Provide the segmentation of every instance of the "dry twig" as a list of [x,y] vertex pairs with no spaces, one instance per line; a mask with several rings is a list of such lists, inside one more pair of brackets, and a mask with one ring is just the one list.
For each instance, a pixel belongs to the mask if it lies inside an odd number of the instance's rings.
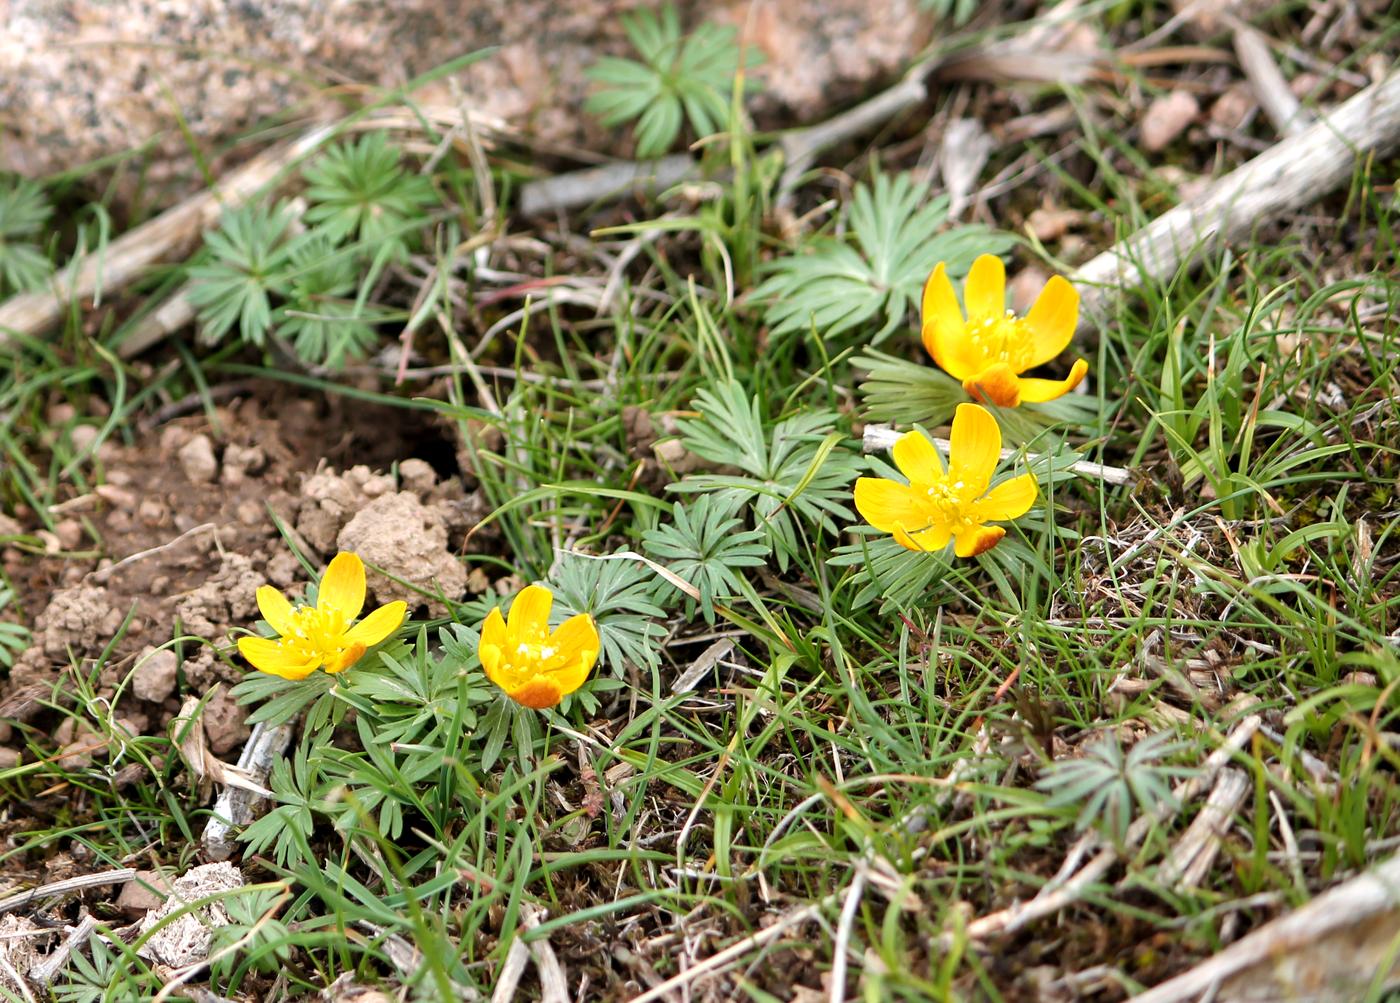
[[1233,241],[1286,212],[1312,202],[1346,180],[1363,157],[1385,154],[1400,142],[1400,73],[1394,73],[1357,94],[1316,124],[1284,140],[1212,184],[1205,193],[1173,209],[1089,261],[1073,277],[1084,293],[1080,324],[1083,331],[1102,315],[1111,290],[1168,279],[1182,266],[1224,242]]
[[[1066,468],[1083,476],[1117,485],[1131,483],[1133,472],[1124,468],[1110,466],[1084,461],[1077,461]],[[863,450],[867,452],[890,450],[903,433],[881,426],[871,425],[865,427],[862,440]],[[1002,448],[1000,455],[1003,460],[1020,455],[1022,451],[1014,448]],[[945,438],[932,439],[946,455],[950,444]],[[1040,454],[1027,453],[1024,459],[1032,463],[1041,458]]]
[[335,132],[334,126],[322,126],[291,142],[271,148],[228,175],[217,189],[204,190],[111,242],[101,253],[88,255],[56,275],[49,289],[22,294],[0,303],[0,349],[7,348],[17,335],[36,336],[59,322],[71,301],[99,297],[125,287],[175,250],[193,240],[203,228],[212,225],[225,208],[238,205],[270,184],[288,167],[316,149]]
[[80,876],[50,883],[10,896],[0,900],[0,914],[24,907],[35,901],[95,887],[124,883],[133,879],[137,872],[135,868],[119,868],[113,870]]
[[[242,787],[227,786],[215,803],[213,814],[206,825],[202,839],[208,856],[213,860],[227,860],[235,851],[234,828],[248,825],[253,819],[262,796]],[[291,724],[271,726],[259,722],[254,728],[237,763],[237,768],[241,776],[254,784],[264,784],[275,761],[282,756],[293,735]]]
[[[1060,872],[1030,900],[971,921],[964,930],[966,937],[976,940],[1013,933],[1038,920],[1054,914],[1079,900],[1088,888],[1103,877],[1119,858],[1120,850],[1108,844],[1081,868],[1062,867]],[[1152,828],[1166,821],[1184,804],[1194,800],[1259,729],[1262,721],[1258,715],[1249,715],[1235,727],[1221,746],[1207,758],[1200,772],[1175,788],[1173,802],[1139,818],[1129,827],[1125,847],[1137,846]],[[1082,839],[1070,855],[1081,857],[1093,844]],[[940,945],[945,951],[953,943],[953,933],[943,934]]]
[[1278,133],[1284,136],[1296,135],[1311,126],[1314,120],[1311,113],[1304,111],[1275,62],[1263,34],[1242,22],[1237,22],[1234,31],[1234,46],[1241,67],[1260,106]]
[[1196,887],[1208,872],[1220,848],[1222,838],[1250,787],[1250,778],[1241,769],[1227,768],[1222,771],[1205,805],[1157,871],[1157,880],[1164,884],[1175,884],[1179,888]]
[[1383,985],[1394,985],[1400,976],[1394,945],[1400,937],[1400,857],[1393,857],[1378,866],[1322,894],[1300,908],[1261,927],[1194,968],[1134,998],[1134,1003],[1186,1003],[1207,998],[1217,1002],[1277,999],[1341,1000],[1362,998],[1369,984],[1379,977]]
[[57,977],[58,973],[67,963],[69,958],[74,951],[83,946],[96,930],[99,922],[89,914],[84,914],[79,922],[59,946],[30,968],[28,973],[30,980],[47,989]]

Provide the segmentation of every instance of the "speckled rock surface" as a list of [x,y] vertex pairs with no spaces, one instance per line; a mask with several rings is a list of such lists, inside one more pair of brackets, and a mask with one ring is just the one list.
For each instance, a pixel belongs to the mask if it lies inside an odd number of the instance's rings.
[[[223,142],[274,116],[303,120],[323,109],[326,88],[391,88],[462,54],[493,45],[501,47],[492,56],[463,70],[456,79],[469,104],[548,145],[578,145],[613,152],[619,144],[579,110],[590,87],[583,70],[602,55],[630,52],[617,15],[650,4],[647,0],[404,0],[390,4],[366,0],[0,0],[0,168],[37,176],[133,148],[154,137],[148,182],[187,176],[189,154],[177,126],[177,110],[207,154],[219,154]],[[929,37],[929,23],[914,0],[747,0],[725,4],[680,0],[686,26],[708,17],[742,27],[767,58],[756,106],[804,121],[860,94],[900,70]],[[446,81],[421,94],[424,100],[451,99]]]

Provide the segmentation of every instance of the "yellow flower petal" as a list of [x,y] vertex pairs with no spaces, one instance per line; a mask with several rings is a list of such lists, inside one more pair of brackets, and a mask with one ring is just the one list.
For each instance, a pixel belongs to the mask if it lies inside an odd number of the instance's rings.
[[291,603],[277,589],[270,585],[263,585],[256,590],[256,599],[259,610],[264,620],[281,636],[291,632],[293,628],[292,614],[293,610]]
[[862,477],[857,480],[854,490],[854,500],[857,510],[870,525],[883,532],[892,532],[901,526],[910,531],[920,531],[927,527],[928,518],[919,504],[914,489],[883,478]]
[[936,364],[957,379],[961,380],[975,373],[982,363],[983,356],[966,336],[966,324],[953,287],[947,275],[944,263],[939,262],[926,282],[922,296],[921,332],[924,345]]
[[923,434],[917,430],[906,433],[895,442],[892,452],[896,466],[905,477],[914,482],[926,484],[943,475],[944,469],[943,461],[933,443]]
[[579,689],[586,680],[596,661],[600,650],[600,641],[597,629],[592,617],[586,614],[577,614],[563,622],[550,636],[548,644],[555,652],[546,664],[546,670],[559,686],[562,694],[567,695]]
[[910,534],[897,526],[892,535],[896,542],[907,549],[924,553],[935,553],[944,549],[951,537],[951,531],[945,523],[937,522],[928,529]]
[[1073,285],[1060,276],[1053,276],[1048,280],[1025,319],[1025,326],[1030,336],[1032,348],[1023,370],[1045,364],[1059,355],[1070,344],[1078,322],[1080,297]]
[[970,378],[963,381],[964,388],[971,397],[1002,407],[1016,407],[1021,401],[1022,382],[1018,378],[1014,370],[1008,363],[999,362],[988,367]]
[[335,674],[349,668],[363,656],[366,650],[366,644],[358,642],[353,642],[337,656],[325,662],[324,671],[329,674]]
[[357,617],[364,605],[366,584],[364,565],[359,556],[352,552],[340,552],[332,560],[322,576],[318,593],[317,610],[324,612],[333,610],[343,615],[347,623]]
[[1001,483],[991,489],[985,496],[974,503],[973,510],[976,519],[981,522],[999,521],[1016,519],[1027,512],[1034,503],[1038,495],[1038,483],[1032,474],[1024,474]]
[[531,585],[519,591],[510,608],[507,623],[508,644],[515,645],[522,643],[539,643],[547,637],[549,615],[552,605],[552,593],[548,588],[538,585]]
[[503,653],[503,646],[482,642],[478,648],[478,656],[484,672],[488,679],[499,686],[503,686],[501,668]]
[[961,484],[962,497],[970,499],[978,498],[986,491],[1000,458],[1001,434],[995,418],[980,405],[964,403],[957,406],[951,429],[949,457],[949,479],[956,484]]
[[238,640],[238,651],[257,670],[291,680],[305,679],[321,665],[321,659],[318,655],[305,660],[275,641],[258,637],[243,637]]
[[482,626],[480,643],[478,649],[478,656],[484,671],[490,680],[501,686],[499,674],[503,650],[506,644],[507,630],[505,620],[497,606],[491,610]]
[[405,601],[395,601],[378,608],[348,630],[344,636],[348,643],[359,643],[367,647],[380,643],[394,633],[403,623],[406,617],[407,605]]
[[556,679],[546,676],[535,676],[517,688],[505,691],[509,697],[526,707],[537,710],[542,710],[555,706],[562,700],[564,693]]
[[956,535],[955,552],[958,557],[965,558],[976,556],[987,551],[997,544],[1005,536],[1005,529],[999,526],[982,526],[970,528]]
[[1033,378],[1023,378],[1019,380],[1020,400],[1031,403],[1043,403],[1060,397],[1074,389],[1084,378],[1088,370],[1087,360],[1079,359],[1074,364],[1068,376],[1062,381]]
[[1005,312],[1005,269],[1000,257],[984,253],[975,260],[968,274],[964,287],[964,299],[969,326],[975,325],[979,320],[1004,317]]

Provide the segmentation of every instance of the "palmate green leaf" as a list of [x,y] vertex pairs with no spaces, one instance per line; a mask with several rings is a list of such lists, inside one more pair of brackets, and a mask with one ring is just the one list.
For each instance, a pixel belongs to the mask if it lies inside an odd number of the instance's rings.
[[243,706],[256,706],[247,719],[250,724],[265,723],[272,725],[282,724],[294,718],[313,702],[326,695],[335,678],[319,671],[302,680],[289,680],[270,674],[253,671],[231,689],[230,694]]
[[0,179],[0,293],[29,290],[41,286],[53,272],[52,264],[39,246],[52,210],[43,190],[37,183],[27,179]]
[[309,861],[309,842],[314,829],[313,801],[313,772],[305,743],[300,743],[290,758],[280,758],[275,761],[267,783],[278,805],[241,831],[239,839],[246,844],[246,854],[255,855],[271,850],[279,866],[296,867]]
[[738,382],[730,381],[699,391],[691,406],[702,418],[677,422],[686,448],[715,463],[740,467],[742,475],[701,474],[689,476],[667,488],[678,493],[717,492],[749,508],[782,570],[787,568],[791,555],[798,552],[799,540],[794,516],[803,520],[812,528],[835,534],[838,526],[855,518],[846,503],[850,500],[850,485],[860,467],[859,457],[847,448],[834,447],[826,440],[840,418],[835,412],[808,411],[778,422],[767,433],[758,404]]
[[948,553],[919,553],[903,547],[887,534],[878,534],[868,527],[861,527],[857,541],[836,548],[827,562],[832,567],[857,569],[851,581],[857,587],[853,603],[858,609],[880,599],[880,615],[933,603],[932,591],[948,570]]
[[867,416],[873,420],[905,425],[920,424],[931,426],[946,424],[951,420],[958,404],[971,399],[960,383],[930,362],[922,364],[871,350],[851,360],[853,367],[868,374],[858,387],[865,402]]
[[128,976],[132,966],[118,951],[108,945],[102,937],[93,937],[85,950],[73,952],[61,975],[62,981],[50,987],[52,998],[60,1003],[98,1003],[114,991],[121,993],[132,988],[124,981]]
[[40,288],[53,272],[52,262],[34,245],[23,243],[11,243],[0,237],[0,289],[21,292]]
[[[473,641],[471,662],[464,659],[454,643],[450,651],[446,646],[440,655],[433,653],[424,633],[420,633],[418,643],[400,657],[382,655],[379,665],[350,674],[346,681],[347,689],[371,702],[375,732],[381,741],[439,747],[448,745],[445,729],[459,726],[470,732],[476,730],[479,710],[495,696],[495,689],[475,665],[475,645]],[[439,636],[452,638],[444,629]]]
[[1108,736],[1088,746],[1083,757],[1051,763],[1035,786],[1049,794],[1046,806],[1053,809],[1081,805],[1076,824],[1079,830],[1096,827],[1116,844],[1123,845],[1135,812],[1148,813],[1175,803],[1171,788],[1171,779],[1192,775],[1194,768],[1163,765],[1160,761],[1181,751],[1188,746],[1174,740],[1170,733],[1162,732],[1139,741],[1125,754],[1116,737]]
[[328,234],[313,232],[290,248],[287,283],[287,301],[274,312],[273,317],[279,334],[291,341],[297,354],[309,364],[338,369],[348,360],[366,355],[377,340],[376,332],[356,302],[357,269],[354,256],[338,250]]
[[[648,158],[659,156],[672,146],[686,121],[697,138],[719,132],[729,115],[729,98],[739,63],[735,28],[710,22],[701,23],[688,37],[682,35],[679,15],[674,5],[666,4],[657,14],[645,9],[622,17],[623,26],[641,61],[609,57],[600,58],[586,73],[599,87],[585,102],[585,110],[598,117],[604,125],[613,126],[635,120],[638,156]],[[756,65],[760,58],[756,49],[749,49],[749,65]]]
[[271,296],[284,296],[288,282],[287,269],[291,248],[284,239],[291,217],[282,205],[269,209],[258,204],[225,211],[218,230],[205,234],[205,245],[211,255],[210,260],[187,270],[192,282],[189,295],[201,324],[200,339],[208,344],[218,343],[236,326],[243,341],[261,347],[272,324]]
[[399,150],[389,145],[382,132],[370,132],[355,142],[338,144],[303,168],[307,199],[312,203],[304,217],[315,225],[336,244],[354,238],[377,252],[387,245],[391,260],[403,260],[409,249],[403,233],[405,224],[422,215],[436,197],[429,180],[404,168]]
[[638,143],[638,156],[644,158],[658,156],[670,146],[680,131],[683,117],[681,102],[672,95],[661,95],[642,114],[635,127]]
[[[921,287],[938,262],[946,262],[950,275],[963,276],[979,253],[1001,253],[1011,246],[1012,237],[977,224],[959,225],[939,233],[946,220],[947,199],[942,197],[923,205],[928,189],[906,172],[893,175],[877,172],[870,183],[857,184],[849,209],[850,241],[830,236],[813,237],[794,254],[776,259],[766,267],[770,274],[752,293],[752,300],[763,304],[765,320],[775,337],[811,329],[824,338],[836,338],[859,331],[872,344],[878,344],[900,327],[917,307]],[[873,336],[864,332],[875,325]]]
[[410,811],[421,805],[421,785],[441,771],[441,758],[433,755],[393,753],[384,737],[375,734],[372,723],[360,716],[355,722],[362,751],[358,752],[328,746],[321,749],[318,761],[331,792],[342,786],[349,796],[335,795],[319,802],[316,807],[330,816],[337,830],[344,833],[359,827],[365,814],[375,815],[380,836],[397,840],[403,833],[406,809]]
[[[700,604],[707,623],[715,622],[714,600],[729,599],[741,589],[736,568],[763,566],[771,549],[759,531],[741,531],[742,521],[737,515],[737,500],[715,494],[698,496],[689,506],[677,501],[673,509],[673,522],[644,532],[643,543],[649,555],[666,564],[676,574],[696,587],[700,593]],[[687,597],[685,605],[687,618],[694,613],[695,600]],[[667,588],[680,592],[668,583]]]

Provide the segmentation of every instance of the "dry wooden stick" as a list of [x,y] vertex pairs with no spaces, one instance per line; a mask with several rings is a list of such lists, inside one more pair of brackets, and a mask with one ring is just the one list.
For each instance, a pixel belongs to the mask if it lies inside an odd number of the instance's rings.
[[688,154],[675,154],[652,161],[623,161],[567,173],[529,182],[521,190],[520,211],[525,215],[535,215],[583,207],[601,199],[634,193],[655,194],[686,180],[693,180],[699,176],[699,163]]
[[1157,880],[1164,884],[1176,884],[1178,888],[1195,887],[1203,879],[1219,851],[1222,837],[1251,786],[1251,780],[1244,771],[1234,768],[1225,768],[1221,773],[1204,806],[1157,871]]
[[120,868],[109,871],[80,876],[45,884],[0,900],[0,914],[21,908],[37,900],[56,896],[93,887],[125,883],[133,879],[137,872],[135,868]]
[[[1130,483],[1134,474],[1131,470],[1084,461],[1077,461],[1066,468],[1083,476],[1118,485]],[[890,450],[903,433],[881,426],[866,426],[863,433],[862,446],[865,452]],[[1000,455],[1003,460],[1019,455],[1021,451],[1013,448],[1002,448]],[[934,443],[946,454],[949,448],[947,439],[933,438]],[[1040,458],[1040,454],[1026,454],[1027,462],[1034,462]]]
[[1274,60],[1264,36],[1252,27],[1242,22],[1236,22],[1233,40],[1239,63],[1261,108],[1280,135],[1287,136],[1296,135],[1311,126],[1315,120],[1311,113],[1304,111]]
[[321,126],[296,139],[266,151],[225,177],[218,188],[202,191],[110,243],[100,254],[90,254],[56,274],[49,289],[17,295],[0,304],[0,349],[6,348],[18,335],[33,336],[57,324],[72,301],[83,300],[125,287],[177,248],[193,240],[203,228],[211,225],[226,207],[238,205],[273,181],[284,168],[310,153],[334,133],[334,126]]
[[[1069,870],[1062,867],[1060,875],[1030,900],[984,916],[970,922],[965,929],[965,936],[978,940],[1012,933],[1038,920],[1054,914],[1079,900],[1089,886],[1100,880],[1119,858],[1119,849],[1109,844],[1103,847],[1091,860],[1064,880],[1058,880]],[[1218,749],[1207,758],[1200,772],[1173,789],[1174,802],[1139,818],[1129,827],[1125,846],[1138,845],[1151,828],[1164,822],[1183,804],[1196,798],[1257,731],[1263,722],[1258,715],[1250,715],[1240,722]],[[951,947],[954,935],[950,932],[939,938],[939,945],[944,951]]]
[[[237,848],[233,830],[237,826],[245,826],[253,820],[257,805],[264,799],[259,795],[242,788],[227,786],[215,803],[213,814],[206,825],[202,839],[208,856],[213,860],[227,860]],[[258,784],[265,783],[275,761],[282,756],[293,735],[291,724],[271,726],[259,722],[254,728],[237,763],[240,772]]]
[[1265,221],[1312,202],[1346,180],[1362,157],[1385,154],[1400,142],[1400,73],[1394,73],[1360,92],[1308,129],[1285,139],[1211,185],[1201,196],[1178,206],[1086,263],[1073,278],[1084,287],[1080,331],[1090,328],[1095,317],[1102,318],[1110,290],[1168,278],[1183,265],[1221,243],[1237,240]]
[[[116,347],[117,354],[124,359],[134,358],[149,348],[188,326],[195,319],[196,309],[190,295],[194,282],[186,282],[155,309],[141,319]],[[304,232],[301,219],[308,207],[305,198],[298,196],[287,204],[286,213],[290,219],[294,234]]]
[[938,64],[925,62],[915,66],[895,85],[867,100],[825,121],[812,126],[789,130],[781,136],[778,143],[786,164],[778,186],[779,200],[787,200],[802,174],[811,168],[818,153],[861,134],[925,100],[927,96],[926,76]]
[[[112,242],[100,255],[90,255],[62,270],[45,290],[17,295],[0,303],[0,351],[8,347],[17,336],[36,336],[59,322],[71,302],[120,290],[194,239],[201,230],[213,224],[224,209],[242,203],[274,181],[282,171],[315,151],[321,144],[341,133],[385,129],[421,130],[424,122],[443,127],[458,127],[465,111],[454,104],[419,105],[410,110],[389,107],[353,120],[316,126],[296,139],[267,150],[229,174],[217,188],[199,192]],[[175,299],[167,313],[159,311],[150,322],[147,345],[177,330],[188,319],[187,304]],[[495,137],[509,131],[502,120],[468,111],[473,136]]]
[[1266,924],[1194,968],[1133,998],[1135,1003],[1183,1003],[1208,998],[1217,1002],[1274,999],[1344,1000],[1362,998],[1368,985],[1379,975],[1385,985],[1394,985],[1400,975],[1394,946],[1400,936],[1400,857],[1393,857],[1378,866],[1322,894],[1295,911]]
[[59,947],[30,968],[28,974],[30,979],[46,989],[55,981],[59,972],[67,963],[72,953],[88,941],[97,928],[98,922],[92,915],[83,915],[78,925],[74,927]]

